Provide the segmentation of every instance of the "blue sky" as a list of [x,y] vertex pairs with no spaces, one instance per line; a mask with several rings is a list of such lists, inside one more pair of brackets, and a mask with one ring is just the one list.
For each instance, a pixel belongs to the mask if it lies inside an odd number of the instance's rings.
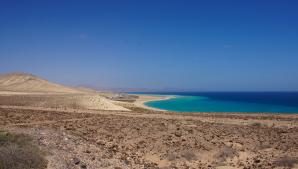
[[74,86],[84,84],[100,87],[119,88],[143,88],[162,89],[167,88],[179,90],[214,91],[271,91],[298,90],[298,1],[292,0],[249,0],[224,0],[193,1],[183,0],[141,0],[129,1],[117,0],[102,1],[62,0],[36,1],[30,0],[26,1],[2,0],[0,4],[0,73],[20,71],[35,74],[52,81]]

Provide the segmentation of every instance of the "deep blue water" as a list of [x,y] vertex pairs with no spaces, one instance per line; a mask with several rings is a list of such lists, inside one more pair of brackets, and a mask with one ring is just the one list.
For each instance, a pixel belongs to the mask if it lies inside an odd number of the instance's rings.
[[148,106],[161,109],[166,110],[181,112],[235,112],[268,113],[298,113],[298,92],[160,92],[156,93],[138,93],[141,94],[170,95],[174,95],[178,97],[172,99],[157,101],[153,101],[145,103]]

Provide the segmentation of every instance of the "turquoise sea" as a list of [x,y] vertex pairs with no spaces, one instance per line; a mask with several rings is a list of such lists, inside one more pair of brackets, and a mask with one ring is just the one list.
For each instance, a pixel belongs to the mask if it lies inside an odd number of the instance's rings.
[[152,101],[145,103],[148,106],[155,108],[172,111],[179,112],[231,112],[264,113],[277,113],[298,114],[298,92],[200,92],[182,92],[163,92],[159,93],[141,93],[146,94],[167,95],[176,96],[175,98],[167,99],[169,100]]

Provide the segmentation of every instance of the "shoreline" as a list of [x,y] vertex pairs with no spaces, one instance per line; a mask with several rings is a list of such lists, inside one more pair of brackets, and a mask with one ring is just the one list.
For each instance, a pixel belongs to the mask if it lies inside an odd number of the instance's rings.
[[163,95],[165,96],[158,95],[154,95],[138,94],[132,94],[137,96],[139,97],[134,103],[135,106],[151,110],[158,111],[166,111],[166,112],[169,110],[166,110],[155,108],[148,106],[145,104],[146,102],[157,101],[166,100],[174,98],[178,97],[177,96],[169,95]]
[[[255,168],[255,158],[260,160],[257,165],[265,169],[270,169],[276,166],[276,162],[285,157],[296,158],[298,149],[292,148],[296,146],[298,121],[298,115],[253,114],[221,113],[178,113],[167,111],[158,111],[146,109],[136,109],[131,111],[107,110],[93,110],[79,107],[59,108],[53,108],[31,107],[26,100],[24,106],[13,106],[16,102],[11,102],[10,106],[0,106],[0,126],[5,131],[28,134],[34,138],[41,145],[41,149],[52,155],[47,158],[50,165],[55,164],[53,168],[80,167],[74,163],[74,157],[79,159],[88,168],[106,168],[102,164],[109,164],[108,168],[142,168],[150,163],[160,168],[168,167],[185,168],[185,162],[188,158],[183,156],[189,154],[194,158],[199,158],[200,162],[193,160],[188,161],[187,165],[191,168],[209,168],[220,169],[219,162],[227,168],[244,168]],[[123,102],[131,106],[144,105],[147,101],[166,100],[180,95],[138,95],[137,104],[130,102]],[[233,156],[233,161],[228,157],[223,161],[220,157],[225,151],[232,151],[240,156]],[[172,159],[173,153],[179,157]],[[113,156],[109,156],[112,149]],[[3,103],[8,100],[1,99]],[[129,161],[126,164],[123,159]],[[256,152],[256,148],[261,149]],[[19,97],[23,100],[23,96]]]
[[[166,100],[179,97],[181,95],[166,95],[142,94],[131,94],[139,97],[133,104],[138,107],[144,108],[150,110],[156,111],[171,112],[176,112],[174,111],[168,110],[151,107],[146,105],[145,103],[153,101],[157,101]],[[280,112],[240,112],[242,111],[236,112],[228,112],[230,111],[220,112],[215,111],[210,112],[206,112],[202,111],[203,112],[197,111],[183,111],[183,113],[217,113],[215,114],[219,113],[226,114],[224,113],[233,114],[243,114],[260,115],[297,115],[298,113]],[[177,113],[182,113],[179,111],[177,111]]]

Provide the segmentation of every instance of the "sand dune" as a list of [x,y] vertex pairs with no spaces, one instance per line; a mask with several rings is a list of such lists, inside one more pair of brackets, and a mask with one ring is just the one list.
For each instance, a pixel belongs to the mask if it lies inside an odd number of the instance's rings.
[[8,73],[10,74],[6,74],[0,75],[0,91],[22,92],[39,92],[44,93],[42,92],[48,93],[52,93],[50,92],[57,93],[80,93],[81,91],[76,89],[64,86],[59,84],[53,83],[30,74],[22,73]]
[[24,73],[12,73],[0,75],[0,98],[1,102],[0,105],[15,106],[24,106],[24,105],[36,107],[54,108],[73,109],[84,109],[107,110],[117,110],[128,111],[128,109],[118,105],[114,104],[111,100],[107,99],[94,90],[86,88],[73,88],[54,83],[48,81],[33,75]]

